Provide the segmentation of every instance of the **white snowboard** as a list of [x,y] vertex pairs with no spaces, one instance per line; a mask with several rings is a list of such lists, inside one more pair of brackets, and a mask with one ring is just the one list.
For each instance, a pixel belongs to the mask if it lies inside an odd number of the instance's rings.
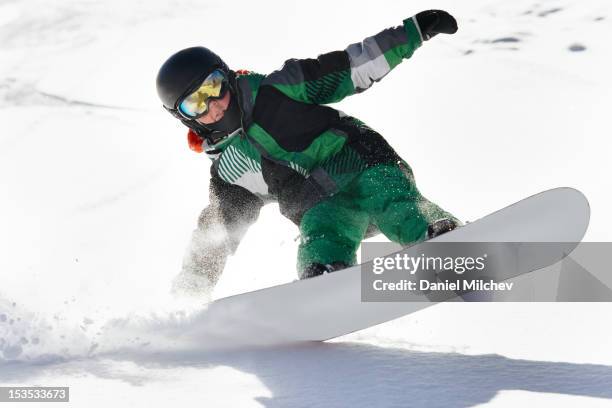
[[[177,335],[201,340],[202,344],[217,347],[255,346],[310,341],[322,341],[343,335],[397,318],[432,305],[426,302],[361,302],[361,271],[358,265],[337,272],[225,298],[213,302],[204,310],[191,317],[187,332],[177,331]],[[556,188],[532,196],[434,239],[439,242],[578,242],[583,238],[588,225],[590,212],[588,201],[579,191],[571,188]]]

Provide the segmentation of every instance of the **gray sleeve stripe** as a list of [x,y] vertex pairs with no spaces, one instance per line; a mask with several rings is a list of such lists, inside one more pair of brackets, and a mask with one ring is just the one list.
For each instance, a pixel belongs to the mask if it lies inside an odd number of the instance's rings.
[[373,83],[384,77],[391,69],[384,55],[384,53],[396,47],[407,43],[408,39],[406,31],[402,25],[397,27],[386,29],[372,37],[368,37],[360,43],[356,43],[349,46],[346,50],[349,56],[351,67],[351,78],[356,91],[360,92],[371,87]]
[[408,43],[408,37],[404,26],[398,26],[393,28],[388,28],[377,34],[374,37],[382,53],[384,53],[395,47]]
[[369,37],[362,41],[362,42],[349,45],[346,51],[348,53],[351,67],[357,67],[367,63],[375,59],[383,54],[375,38],[376,37]]
[[346,50],[349,56],[351,68],[351,79],[357,93],[369,88],[374,82],[379,80],[383,77],[390,71],[390,67],[387,62],[383,54],[375,37],[368,37],[363,42],[350,45]]

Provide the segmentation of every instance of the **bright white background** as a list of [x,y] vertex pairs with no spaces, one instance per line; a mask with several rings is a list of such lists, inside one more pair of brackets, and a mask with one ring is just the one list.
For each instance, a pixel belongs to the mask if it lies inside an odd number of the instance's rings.
[[[221,54],[230,66],[268,73],[291,57],[309,57],[348,46],[427,8],[444,8],[458,17],[460,29],[456,35],[435,37],[371,90],[338,104],[338,108],[360,118],[383,134],[413,168],[422,193],[464,220],[474,220],[529,195],[552,187],[571,186],[580,189],[591,202],[592,218],[586,241],[611,241],[610,207],[612,72],[609,41],[612,34],[612,5],[608,0],[426,1],[399,2],[315,1],[306,2],[90,1],[2,0],[0,4],[0,357],[0,383],[20,385],[71,385],[72,406],[106,406],[122,394],[123,405],[282,406],[612,406],[612,334],[609,304],[477,304],[443,305],[326,344],[276,350],[210,354],[179,350],[141,360],[128,359],[110,349],[98,356],[99,329],[108,319],[136,314],[163,316],[178,305],[168,292],[200,210],[207,204],[209,160],[187,149],[185,130],[161,109],[153,86],[158,67],[172,53],[187,46],[206,45]],[[260,221],[248,233],[217,287],[215,298],[293,280],[297,229],[272,205],[263,209]]]

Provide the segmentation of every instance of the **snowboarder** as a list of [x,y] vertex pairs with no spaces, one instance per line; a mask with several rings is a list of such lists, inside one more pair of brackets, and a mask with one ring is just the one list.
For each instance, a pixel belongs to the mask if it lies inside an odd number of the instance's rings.
[[460,223],[456,218],[422,196],[417,189],[411,169],[381,136],[362,122],[326,105],[367,89],[386,75],[404,59],[409,58],[422,43],[440,33],[452,34],[457,31],[457,22],[448,12],[429,9],[405,20],[402,25],[385,30],[343,50],[323,54],[314,59],[288,59],[282,68],[268,75],[231,70],[217,54],[204,47],[187,48],[171,56],[160,68],[157,78],[157,91],[165,109],[188,127],[188,143],[192,150],[206,153],[211,159],[210,204],[202,211],[180,274],[174,281],[175,289],[195,293],[210,291],[219,279],[228,255],[233,254],[248,227],[257,220],[261,207],[268,202],[277,202],[282,214],[300,227],[300,238],[297,264],[298,276],[303,279],[344,268],[356,262],[356,252],[364,237],[380,232],[392,241],[406,246],[454,229]]

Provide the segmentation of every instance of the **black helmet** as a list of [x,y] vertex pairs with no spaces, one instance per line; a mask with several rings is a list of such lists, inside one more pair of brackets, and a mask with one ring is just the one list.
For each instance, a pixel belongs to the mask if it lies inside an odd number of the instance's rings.
[[[161,67],[157,75],[156,84],[158,94],[165,108],[185,125],[197,132],[197,134],[209,140],[209,144],[213,147],[228,136],[242,127],[242,111],[238,99],[237,88],[234,74],[219,56],[207,48],[200,46],[181,50],[170,57]],[[232,96],[228,107],[222,119],[214,124],[204,125],[195,120],[183,118],[176,109],[180,98],[185,96],[188,91],[195,86],[198,80],[202,80],[216,69],[220,69],[227,75],[230,83],[229,90]]]
[[202,79],[216,69],[221,69],[228,75],[230,70],[223,60],[216,54],[207,48],[199,46],[181,50],[170,57],[161,67],[158,73],[156,81],[157,92],[164,106],[169,109],[175,109],[178,101],[194,84],[198,80]]

